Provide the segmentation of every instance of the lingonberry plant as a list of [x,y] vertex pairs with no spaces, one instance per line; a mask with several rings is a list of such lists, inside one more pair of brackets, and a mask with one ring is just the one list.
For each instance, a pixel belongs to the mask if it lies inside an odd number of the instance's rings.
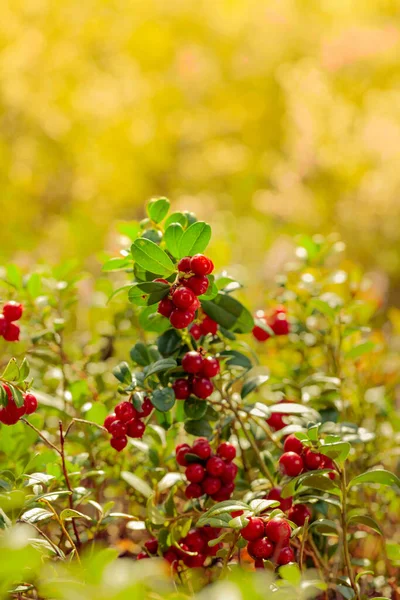
[[[159,565],[185,598],[208,584],[256,569],[264,579],[263,593],[281,598],[396,598],[397,537],[399,479],[393,472],[397,460],[392,441],[399,427],[391,407],[399,366],[389,338],[378,327],[383,319],[368,283],[356,267],[341,260],[342,246],[336,239],[301,239],[293,262],[253,315],[242,302],[244,294],[239,283],[225,271],[217,271],[207,249],[212,228],[191,213],[169,212],[169,200],[160,197],[148,203],[146,219],[123,230],[132,242],[104,264],[104,273],[116,271],[117,287],[101,310],[102,334],[82,335],[73,326],[77,279],[66,271],[37,279],[17,277],[13,268],[9,273],[15,291],[2,310],[8,328],[24,313],[21,348],[1,374],[0,397],[0,450],[5,458],[1,487],[0,523],[5,530],[17,522],[26,524],[40,536],[47,563],[78,563],[82,580],[92,583],[87,556],[98,542],[118,548],[118,555],[137,559],[143,572],[153,573],[153,581],[145,583],[149,594],[161,595]],[[56,597],[40,569],[16,575],[6,584],[14,597]],[[65,588],[65,598],[74,587],[74,573]],[[109,291],[110,279],[101,278],[100,289]],[[103,329],[106,315],[113,327]],[[33,443],[38,453],[28,452]],[[110,381],[111,370],[118,383]]]

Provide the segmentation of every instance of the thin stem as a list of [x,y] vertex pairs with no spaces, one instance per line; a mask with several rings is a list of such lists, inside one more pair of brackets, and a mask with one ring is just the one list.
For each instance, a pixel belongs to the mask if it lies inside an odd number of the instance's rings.
[[36,428],[33,424],[28,421],[23,417],[20,420],[36,432],[38,436],[42,439],[44,443],[54,450],[60,455],[61,455],[61,453],[60,449],[51,442],[42,434],[40,430]]
[[354,591],[356,599],[360,600],[360,597],[357,585],[355,581],[354,575],[351,563],[351,558],[348,544],[347,509],[347,486],[345,465],[340,471],[342,496],[341,517],[341,521],[343,541],[343,551],[345,564],[351,585]]
[[79,564],[81,564],[80,557],[76,546],[74,542],[68,532],[62,520],[57,513],[54,508],[46,499],[43,498],[39,501],[45,503],[54,515],[62,530],[68,540],[76,555]]
[[[61,421],[59,421],[60,442],[61,446],[61,452],[60,452],[62,463],[62,468],[67,488],[71,493],[68,497],[70,509],[74,510],[73,497],[73,491],[70,482],[66,466],[65,457],[64,447],[65,441],[65,437],[63,431],[63,426]],[[79,547],[81,544],[79,533],[75,521],[72,518],[72,524],[77,544]]]

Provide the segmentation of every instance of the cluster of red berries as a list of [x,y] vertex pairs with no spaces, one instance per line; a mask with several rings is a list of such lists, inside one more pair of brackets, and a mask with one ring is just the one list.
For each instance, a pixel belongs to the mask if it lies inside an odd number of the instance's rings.
[[[183,329],[189,326],[195,318],[195,314],[200,305],[198,297],[206,293],[209,286],[209,281],[207,277],[214,269],[213,261],[202,254],[197,254],[192,257],[188,256],[181,259],[178,264],[178,269],[182,276],[179,276],[178,281],[171,286],[169,294],[158,303],[158,313],[168,318],[172,326],[177,329]],[[166,279],[155,279],[159,282],[168,283]]]
[[185,474],[189,484],[186,488],[185,494],[188,499],[198,498],[205,494],[211,497],[214,501],[221,502],[230,498],[235,488],[234,480],[238,470],[237,466],[232,462],[236,455],[236,450],[234,446],[226,442],[221,443],[217,449],[217,453],[213,454],[210,444],[205,438],[198,438],[191,447],[187,444],[181,444],[176,447],[176,460],[179,465],[186,467]]
[[201,319],[198,323],[194,323],[189,330],[192,337],[197,341],[203,336],[209,334],[216,335],[218,328],[218,324],[212,319],[208,315],[203,315]]
[[286,513],[290,521],[294,522],[298,527],[303,526],[307,518],[311,519],[312,514],[310,509],[304,504],[300,504],[300,503],[293,505],[293,497],[282,498],[281,493],[283,488],[277,487],[273,487],[264,498],[277,501],[279,502],[279,507],[282,511]]
[[115,408],[115,412],[107,416],[104,422],[104,426],[111,435],[110,445],[119,452],[123,450],[126,446],[128,441],[127,436],[134,438],[142,438],[145,431],[145,424],[142,420],[151,414],[153,407],[150,398],[145,397],[139,412],[130,401],[124,401],[118,404]]
[[[273,312],[267,314],[263,311],[257,311],[255,314],[255,318],[261,321],[271,329],[276,336],[287,335],[291,329],[287,317],[286,307],[278,306]],[[271,336],[267,331],[258,325],[254,325],[252,332],[254,337],[260,342],[266,342]]]
[[[286,437],[284,444],[284,452],[279,460],[279,465],[282,473],[291,477],[295,477],[299,475],[304,471],[312,471],[325,468],[334,469],[334,465],[331,459],[317,452],[310,448],[304,446],[302,442],[293,434]],[[332,480],[335,476],[335,471],[330,471],[329,476]]]
[[186,400],[192,393],[199,398],[204,399],[210,396],[214,388],[211,378],[215,377],[220,371],[220,365],[217,358],[210,356],[204,357],[200,352],[190,351],[183,356],[181,364],[185,372],[190,375],[186,378],[179,378],[175,380],[172,386],[177,399]]
[[[207,526],[190,530],[188,534],[178,542],[178,546],[171,546],[163,552],[163,558],[172,565],[176,571],[181,561],[186,567],[193,568],[203,567],[207,557],[214,557],[222,546],[221,542],[212,547],[208,546],[208,542],[216,538],[220,533],[220,529]],[[156,538],[152,538],[144,543],[145,550],[137,555],[138,560],[152,557],[158,555],[158,542]]]
[[255,561],[256,568],[264,568],[263,561],[268,559],[279,565],[285,565],[294,561],[295,557],[294,552],[289,544],[291,533],[291,528],[287,520],[278,516],[268,520],[258,517],[250,517],[246,526],[241,530],[241,534],[244,539],[248,541],[247,550],[249,554]]
[[23,305],[14,301],[9,301],[3,306],[3,310],[0,316],[0,334],[6,341],[13,342],[18,341],[20,333],[20,328],[15,322],[21,318],[23,311]]
[[23,416],[32,414],[36,411],[38,404],[36,397],[30,393],[25,394],[24,398],[24,402],[21,407],[17,407],[11,391],[7,384],[2,384],[8,398],[7,406],[0,408],[0,422],[6,425],[14,425]]

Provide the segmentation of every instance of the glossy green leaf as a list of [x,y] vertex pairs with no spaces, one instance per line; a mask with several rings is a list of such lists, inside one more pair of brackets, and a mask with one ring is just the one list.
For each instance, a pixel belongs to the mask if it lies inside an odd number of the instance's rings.
[[102,267],[102,271],[107,272],[113,271],[124,270],[132,268],[132,257],[114,257],[105,262]]
[[368,527],[372,529],[379,534],[383,536],[383,532],[379,524],[372,518],[366,515],[356,515],[356,514],[351,516],[348,520],[348,524],[351,525],[361,524]]
[[206,249],[211,237],[211,226],[202,221],[197,221],[188,227],[185,231],[180,241],[179,248],[179,258],[186,256],[192,256],[198,253],[202,253]]
[[174,392],[172,388],[164,388],[155,390],[153,394],[151,399],[152,403],[155,407],[155,408],[161,412],[166,412],[170,410],[174,406],[175,402],[175,396]]
[[164,235],[164,239],[167,249],[175,258],[179,258],[180,254],[180,244],[184,231],[182,227],[179,223],[172,223],[165,231]]
[[142,282],[133,285],[129,290],[128,295],[129,301],[140,306],[150,306],[159,302],[163,298],[168,295],[170,289],[169,285],[162,282]]
[[165,371],[171,369],[175,368],[177,366],[177,362],[172,358],[163,358],[158,360],[150,365],[146,370],[145,375],[145,379],[157,373]]
[[208,438],[208,439],[212,437],[213,431],[208,421],[204,419],[187,419],[184,425],[186,432],[197,437],[204,437]]
[[265,374],[264,376],[260,374],[246,381],[243,386],[241,393],[241,397],[244,398],[269,380],[269,375]]
[[147,498],[151,496],[153,492],[151,487],[142,479],[136,475],[130,472],[126,471],[122,471],[121,474],[122,479],[127,482],[130,486]]
[[167,198],[162,197],[160,198],[155,198],[150,201],[147,206],[147,212],[151,220],[156,223],[160,223],[166,216],[169,210],[170,202]]
[[171,275],[175,270],[175,266],[167,254],[155,243],[145,238],[140,238],[135,240],[131,247],[131,252],[134,260],[144,269],[152,273],[159,275]]
[[254,325],[253,317],[247,309],[237,300],[231,296],[221,292],[219,292],[217,296],[212,300],[203,302],[202,305],[204,312],[225,329],[240,333],[247,333],[251,331]]
[[393,473],[389,471],[382,469],[374,469],[361,474],[355,477],[349,482],[348,487],[351,487],[355,485],[363,484],[367,483],[384,485],[389,486],[394,486],[400,487],[400,479]]

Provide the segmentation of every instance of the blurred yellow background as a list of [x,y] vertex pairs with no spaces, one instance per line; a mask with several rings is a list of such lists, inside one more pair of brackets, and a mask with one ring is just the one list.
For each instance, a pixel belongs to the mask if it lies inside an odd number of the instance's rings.
[[396,284],[400,279],[400,6],[398,0],[2,0],[0,7],[0,162],[2,225],[1,259],[22,262],[75,258],[86,267],[96,268],[96,254],[112,244],[113,221],[142,218],[145,200],[154,195],[167,195],[177,208],[191,209],[214,225],[214,250],[223,265],[241,261],[252,273],[267,272],[287,257],[291,234],[339,231],[348,245],[350,254],[369,268],[385,271]]

